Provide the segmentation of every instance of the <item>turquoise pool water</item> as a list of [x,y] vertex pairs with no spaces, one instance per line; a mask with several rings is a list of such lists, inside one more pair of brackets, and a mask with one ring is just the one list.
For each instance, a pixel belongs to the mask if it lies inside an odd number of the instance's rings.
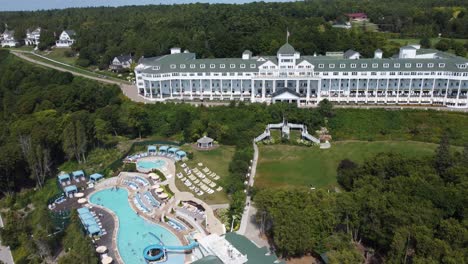
[[[174,234],[165,228],[159,225],[151,223],[140,217],[135,212],[130,206],[128,202],[128,191],[122,188],[117,190],[106,189],[95,193],[91,196],[90,201],[95,204],[100,205],[107,208],[115,213],[119,220],[119,226],[117,238],[118,250],[125,264],[146,264],[142,254],[145,247],[151,244],[159,244],[158,237],[166,246],[179,246],[181,243]],[[185,254],[169,253],[168,260],[163,263],[174,264],[184,263]]]
[[137,163],[137,167],[145,169],[150,169],[148,170],[154,169],[158,169],[165,165],[165,161],[161,160],[158,160],[154,161],[138,161]]

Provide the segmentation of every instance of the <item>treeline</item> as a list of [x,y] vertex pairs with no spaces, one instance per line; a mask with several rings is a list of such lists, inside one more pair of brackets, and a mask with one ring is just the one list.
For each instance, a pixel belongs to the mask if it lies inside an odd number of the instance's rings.
[[178,46],[196,53],[201,57],[240,57],[244,49],[250,49],[254,54],[273,55],[286,40],[286,29],[291,32],[290,42],[296,49],[304,54],[322,54],[328,51],[344,51],[348,49],[358,50],[365,56],[372,57],[375,49],[380,48],[384,50],[385,56],[393,55],[398,47],[386,45],[385,35],[378,33],[364,32],[359,28],[352,30],[333,29],[329,21],[342,20],[344,13],[363,11],[368,13],[372,21],[378,24],[384,31],[405,32],[412,36],[436,37],[440,32],[446,37],[466,38],[468,34],[468,25],[465,5],[457,1],[442,1],[438,0],[420,1],[416,5],[399,1],[364,1],[339,0],[332,3],[324,0],[303,1],[285,3],[254,3],[242,5],[208,4],[141,6],[110,8],[86,8],[29,12],[0,12],[0,32],[6,23],[10,29],[16,29],[17,38],[22,39],[27,28],[41,26],[43,30],[40,49],[52,45],[63,29],[74,29],[78,34],[74,49],[79,52],[78,66],[97,65],[101,68],[106,68],[114,56],[126,53],[132,53],[138,58],[167,54],[171,47]]
[[468,146],[461,152],[451,153],[447,138],[444,138],[432,159],[409,159],[398,154],[382,153],[366,161],[362,164],[357,164],[350,160],[343,160],[338,167],[338,181],[346,191],[329,193],[324,190],[262,190],[253,198],[258,210],[257,219],[274,245],[278,253],[287,258],[311,254],[316,257],[325,255],[331,263],[465,263],[468,233],[466,215],[468,172]]

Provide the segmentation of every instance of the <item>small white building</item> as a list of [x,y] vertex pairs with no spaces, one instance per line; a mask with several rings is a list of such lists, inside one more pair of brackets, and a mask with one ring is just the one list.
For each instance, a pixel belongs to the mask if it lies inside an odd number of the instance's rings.
[[132,62],[133,64],[133,59],[131,55],[129,54],[127,55],[122,55],[114,57],[109,67],[109,69],[113,70],[114,71],[121,71],[125,69],[130,69]]
[[33,30],[29,29],[28,28],[26,32],[25,45],[32,46],[36,46],[38,45],[40,40],[41,29],[42,28],[38,27],[37,28]]
[[348,50],[343,54],[343,58],[346,59],[352,59],[357,60],[355,59],[360,59],[361,55],[359,52],[349,49],[350,50]]
[[64,30],[59,37],[59,40],[56,41],[56,47],[61,48],[68,48],[72,46],[75,42],[75,40],[76,32],[73,30]]
[[4,29],[6,30],[1,34],[1,39],[0,37],[1,42],[0,43],[1,47],[15,47],[20,44],[19,43],[14,37],[15,31],[13,30]]

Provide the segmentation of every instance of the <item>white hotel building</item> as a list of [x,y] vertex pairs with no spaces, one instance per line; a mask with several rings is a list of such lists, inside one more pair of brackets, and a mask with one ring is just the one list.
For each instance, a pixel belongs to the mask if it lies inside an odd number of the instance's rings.
[[285,44],[278,51],[276,56],[252,56],[251,51],[245,51],[240,58],[196,59],[196,54],[186,51],[182,53],[180,48],[171,48],[171,54],[152,58],[142,58],[135,69],[137,89],[140,95],[153,101],[184,100],[225,101],[234,100],[271,103],[282,101],[293,102],[299,105],[313,105],[324,99],[343,104],[391,104],[414,105],[443,105],[457,107],[468,107],[468,59],[429,49],[422,49],[417,45],[401,47],[399,54],[391,58],[382,58],[382,52],[377,50],[373,58],[361,58],[357,52],[331,53],[327,56],[302,56],[289,44]]

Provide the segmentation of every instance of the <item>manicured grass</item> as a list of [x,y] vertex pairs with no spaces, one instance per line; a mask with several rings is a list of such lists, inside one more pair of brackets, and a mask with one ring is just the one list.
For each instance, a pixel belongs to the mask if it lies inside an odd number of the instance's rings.
[[409,141],[379,141],[375,142],[357,141],[332,142],[332,148],[323,150],[313,147],[307,147],[287,145],[259,145],[259,161],[257,167],[257,173],[255,181],[255,185],[260,188],[271,187],[286,187],[309,186],[320,188],[329,188],[336,185],[336,170],[340,161],[347,158],[356,162],[361,163],[366,159],[371,157],[380,152],[393,152],[400,153],[406,157],[415,157],[424,156],[429,157],[434,154],[437,144]]
[[70,49],[64,48],[55,48],[49,51],[45,51],[37,52],[41,55],[57,61],[71,65],[75,65],[77,58],[76,56],[70,57],[69,57],[65,55],[67,51],[70,51]]
[[[192,169],[196,167],[200,169],[207,167],[221,177],[217,182],[216,180],[217,185],[223,181],[223,177],[226,177],[228,174],[229,164],[231,161],[235,150],[234,147],[228,146],[221,146],[213,150],[207,151],[202,151],[194,149],[191,146],[187,145],[181,148],[194,153],[194,158],[186,162]],[[212,195],[205,194],[201,196],[196,196],[204,201],[209,204],[220,204],[229,202],[227,195],[224,191],[218,192],[215,191]],[[176,179],[176,185],[180,191],[184,191],[191,192],[177,177]],[[177,166],[177,172],[181,171],[180,162]],[[203,163],[203,167],[198,166],[198,163]]]
[[[388,41],[396,42],[402,45],[413,44],[419,44],[419,43],[421,39],[419,38],[397,38],[393,39],[388,39]],[[433,46],[438,43],[441,39],[445,39],[443,38],[431,38],[430,41],[431,41],[431,45]],[[466,43],[468,40],[468,39],[452,39],[456,42]]]

